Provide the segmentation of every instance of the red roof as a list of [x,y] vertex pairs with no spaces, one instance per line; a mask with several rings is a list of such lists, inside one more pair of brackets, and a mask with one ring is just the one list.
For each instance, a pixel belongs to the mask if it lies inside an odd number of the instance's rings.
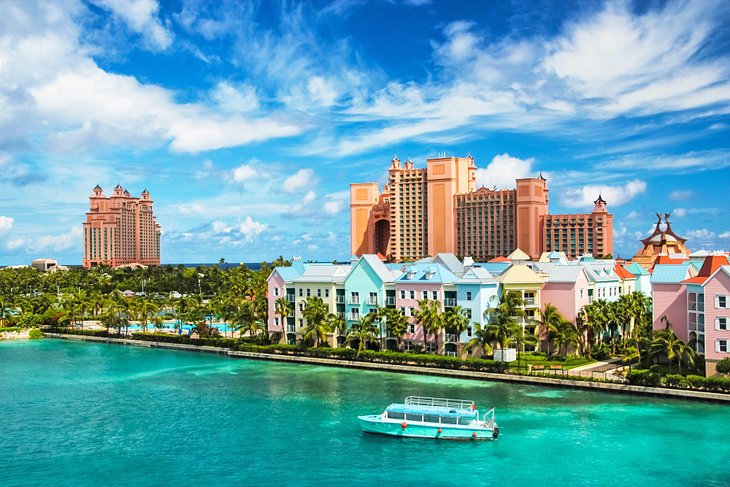
[[627,270],[623,267],[617,264],[616,264],[614,268],[614,272],[622,279],[635,279],[636,277],[635,275]]
[[503,256],[499,256],[487,261],[490,262],[511,262],[510,259],[507,258]]
[[683,283],[703,284],[719,267],[730,264],[726,255],[711,255],[706,257],[700,270],[697,276],[684,280]]

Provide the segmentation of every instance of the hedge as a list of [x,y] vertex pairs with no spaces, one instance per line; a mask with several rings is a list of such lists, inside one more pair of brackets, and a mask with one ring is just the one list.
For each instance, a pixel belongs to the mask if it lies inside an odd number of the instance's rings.
[[726,357],[718,362],[716,366],[716,370],[718,373],[725,374],[730,374],[730,357]]
[[699,390],[714,392],[730,392],[730,378],[718,376],[708,377],[693,375],[683,376],[679,374],[670,374],[663,376],[648,370],[632,370],[627,377],[630,384],[652,387],[661,387],[682,389]]

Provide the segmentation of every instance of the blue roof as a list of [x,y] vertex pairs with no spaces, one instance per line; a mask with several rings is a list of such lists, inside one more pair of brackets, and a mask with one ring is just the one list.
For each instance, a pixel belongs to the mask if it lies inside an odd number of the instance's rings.
[[664,283],[680,283],[689,277],[688,273],[690,264],[688,263],[676,264],[659,264],[655,266],[651,278],[651,284]]
[[627,266],[624,266],[626,270],[627,270],[633,274],[638,276],[639,275],[649,275],[649,273],[647,269],[637,263],[634,262]]
[[[275,267],[275,269],[284,281],[288,282],[292,281],[297,278],[303,273],[304,269],[304,265],[300,262],[301,266],[289,266]],[[302,268],[300,273],[299,268]]]
[[455,283],[459,279],[444,266],[440,264],[430,263],[416,263],[406,265],[403,269],[404,273],[396,279],[396,282],[444,283]]
[[489,272],[494,276],[498,275],[505,271],[511,264],[511,262],[487,262],[483,263],[475,263],[474,265],[485,269]]

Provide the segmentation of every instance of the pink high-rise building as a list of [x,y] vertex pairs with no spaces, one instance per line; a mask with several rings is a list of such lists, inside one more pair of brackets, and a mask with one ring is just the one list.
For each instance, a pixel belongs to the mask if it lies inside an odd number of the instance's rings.
[[86,220],[83,224],[83,240],[84,244],[83,267],[89,268],[101,265],[118,266],[128,264],[160,265],[160,241],[161,229],[153,213],[153,201],[150,197],[150,193],[145,189],[139,198],[132,197],[129,192],[118,184],[114,189],[113,196],[105,197],[102,189],[98,184],[90,197],[90,210],[86,214]]

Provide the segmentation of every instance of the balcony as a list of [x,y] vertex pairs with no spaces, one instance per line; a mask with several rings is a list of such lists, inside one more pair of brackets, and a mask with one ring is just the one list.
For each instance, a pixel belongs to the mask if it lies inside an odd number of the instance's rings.
[[296,332],[295,325],[292,324],[288,324],[287,327],[287,332],[292,333]]
[[358,313],[348,313],[347,316],[347,320],[354,321],[360,321],[361,317],[362,316]]
[[447,342],[456,343],[458,338],[456,334],[446,334],[445,337],[445,341]]
[[294,303],[295,301],[295,295],[293,294],[288,294],[287,293],[286,298],[290,303]]
[[386,306],[395,306],[396,302],[396,298],[392,296],[388,296],[387,298],[386,296]]
[[335,302],[337,304],[344,304],[345,302],[345,296],[343,295],[336,295]]
[[527,306],[534,306],[536,303],[536,301],[534,297],[525,297],[524,300],[524,304]]
[[378,304],[378,297],[376,296],[370,296],[369,298],[368,296],[367,303],[365,303],[369,305],[373,305],[377,306]]
[[336,314],[338,318],[343,319],[347,318],[346,317],[346,313],[342,312],[337,312]]
[[359,305],[360,303],[360,301],[359,296],[350,296],[348,299],[348,304],[352,304]]
[[455,298],[445,298],[444,301],[444,306],[447,307],[455,307],[457,304],[457,299]]

